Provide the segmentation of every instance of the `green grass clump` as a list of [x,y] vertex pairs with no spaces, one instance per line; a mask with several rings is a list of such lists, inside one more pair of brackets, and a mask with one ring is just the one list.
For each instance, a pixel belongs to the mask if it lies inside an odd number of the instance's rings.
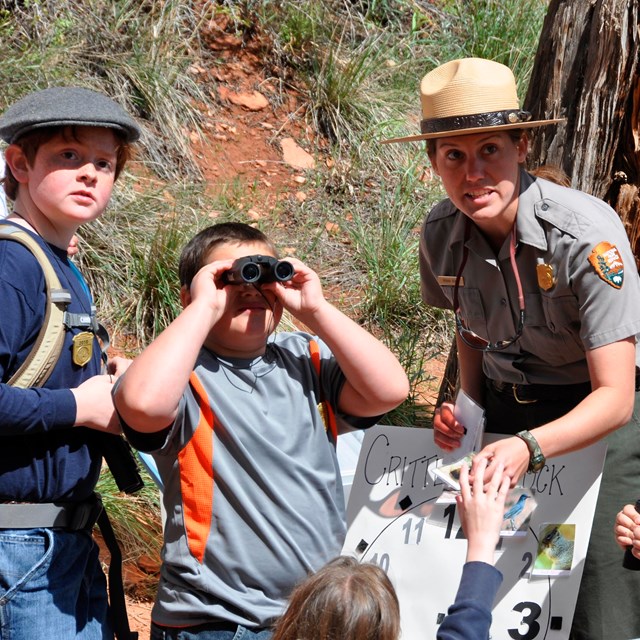
[[[537,48],[539,36],[549,0],[446,0],[442,4],[443,13],[437,36],[433,43],[433,50],[441,62],[462,57],[479,57],[497,61],[511,68],[516,78],[520,97],[524,98]],[[425,39],[430,38],[432,34],[425,34]]]
[[382,187],[373,198],[354,201],[352,220],[344,225],[351,238],[363,275],[359,289],[359,302],[356,312],[361,322],[382,338],[398,357],[410,379],[411,391],[408,400],[399,408],[390,414],[396,424],[415,425],[422,421],[422,396],[426,385],[433,383],[425,371],[424,363],[442,353],[451,333],[450,317],[444,311],[422,304],[418,263],[420,228],[426,211],[441,195],[438,189],[425,188],[417,179],[415,171],[406,173],[403,181],[398,184],[392,193]]
[[23,3],[11,3],[11,8],[0,12],[0,31],[3,48],[3,63],[0,67],[0,81],[4,89],[0,104],[2,109],[26,93],[53,85],[78,85],[102,91],[114,98],[141,120],[144,129],[143,146],[146,162],[156,174],[166,179],[188,176],[200,178],[200,170],[191,152],[188,132],[199,133],[201,118],[197,105],[205,100],[205,89],[191,72],[193,57],[199,55],[198,15],[189,3],[166,0],[158,2],[87,0],[56,1],[33,0]]

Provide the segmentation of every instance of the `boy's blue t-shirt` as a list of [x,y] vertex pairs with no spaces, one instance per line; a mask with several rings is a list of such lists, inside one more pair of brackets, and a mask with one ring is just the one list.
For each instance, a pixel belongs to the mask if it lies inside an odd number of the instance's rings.
[[[101,455],[94,446],[87,444],[91,438],[90,429],[72,426],[75,421],[76,405],[71,389],[100,372],[101,364],[99,342],[94,338],[92,358],[82,368],[72,362],[72,339],[81,329],[66,331],[62,353],[49,378],[42,388],[19,389],[5,384],[30,352],[44,320],[47,307],[44,274],[33,254],[18,242],[0,239],[0,499],[30,502],[81,501],[90,496],[95,487],[101,467]],[[65,251],[49,245],[32,232],[53,265],[62,286],[71,292],[70,312],[91,314],[91,300],[70,264]]]

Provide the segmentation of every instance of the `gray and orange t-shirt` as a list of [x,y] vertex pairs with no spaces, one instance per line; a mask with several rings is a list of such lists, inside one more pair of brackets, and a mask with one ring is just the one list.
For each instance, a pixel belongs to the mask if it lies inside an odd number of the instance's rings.
[[[158,624],[175,627],[190,626],[218,619],[253,627],[266,627],[282,612],[288,595],[296,583],[340,553],[345,533],[344,497],[335,447],[317,408],[323,398],[335,407],[345,378],[327,346],[318,340],[321,359],[319,376],[310,356],[310,335],[302,333],[278,333],[271,337],[264,356],[251,360],[223,359],[203,348],[181,403],[180,412],[160,448],[152,453],[164,485],[164,503],[167,514],[160,585],[151,618]],[[144,450],[145,435],[136,433],[134,444]]]

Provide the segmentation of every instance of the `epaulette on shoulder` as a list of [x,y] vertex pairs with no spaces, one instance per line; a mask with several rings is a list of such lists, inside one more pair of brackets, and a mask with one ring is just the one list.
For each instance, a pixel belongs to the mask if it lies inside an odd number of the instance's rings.
[[25,231],[8,224],[0,224],[0,239],[15,241],[23,245],[33,254],[43,271],[45,277],[47,298],[47,307],[44,321],[32,350],[19,368],[8,381],[9,385],[22,388],[42,386],[47,380],[61,353],[65,335],[64,314],[67,306],[71,300],[70,292],[63,288],[50,261],[36,240]]

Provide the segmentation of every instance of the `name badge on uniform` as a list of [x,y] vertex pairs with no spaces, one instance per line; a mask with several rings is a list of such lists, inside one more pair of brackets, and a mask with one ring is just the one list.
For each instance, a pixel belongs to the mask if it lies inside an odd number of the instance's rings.
[[[440,286],[451,286],[451,287],[455,286],[456,280],[456,276],[451,276],[441,275],[437,277],[437,281]],[[464,277],[460,277],[459,286],[462,287],[464,286]]]
[[537,280],[540,288],[546,291],[550,290],[554,286],[556,282],[553,269],[553,266],[545,263],[540,263],[536,265]]
[[91,360],[93,349],[94,333],[84,331],[78,334],[73,337],[72,354],[73,363],[79,366],[84,366]]

